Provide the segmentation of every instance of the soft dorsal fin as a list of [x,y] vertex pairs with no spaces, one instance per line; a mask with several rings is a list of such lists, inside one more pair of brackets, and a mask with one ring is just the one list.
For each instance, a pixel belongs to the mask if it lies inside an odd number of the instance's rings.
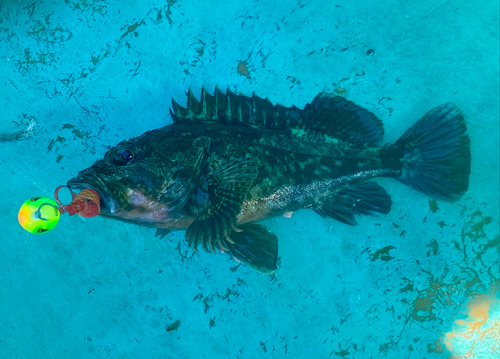
[[320,133],[349,142],[359,144],[371,144],[381,140],[383,136],[382,122],[372,113],[353,103],[341,97],[325,93],[318,94],[311,103],[300,109],[295,106],[287,107],[278,104],[274,105],[268,99],[264,99],[254,94],[250,97],[242,95],[237,95],[228,89],[223,93],[216,85],[214,95],[210,95],[203,87],[199,102],[189,88],[188,92],[186,109],[172,99],[172,107],[170,111],[174,124],[190,122],[199,123],[216,123],[240,126],[249,126],[266,129],[284,130],[291,129],[299,129],[314,133]]
[[340,96],[336,96],[326,93],[319,93],[313,100],[311,104],[307,104],[304,109],[305,117],[308,121],[305,129],[311,131],[322,133],[351,143],[362,144],[372,144],[382,140],[383,136],[383,123],[373,113]]

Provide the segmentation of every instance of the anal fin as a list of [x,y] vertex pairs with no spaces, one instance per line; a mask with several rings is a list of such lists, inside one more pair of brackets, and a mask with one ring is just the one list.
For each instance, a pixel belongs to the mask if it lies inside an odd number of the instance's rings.
[[378,213],[383,214],[388,214],[391,208],[392,202],[390,195],[386,192],[384,188],[373,182],[366,182],[352,185],[341,191],[327,198],[322,202],[313,208],[318,214],[324,217],[328,217],[349,225],[358,225],[353,215]]

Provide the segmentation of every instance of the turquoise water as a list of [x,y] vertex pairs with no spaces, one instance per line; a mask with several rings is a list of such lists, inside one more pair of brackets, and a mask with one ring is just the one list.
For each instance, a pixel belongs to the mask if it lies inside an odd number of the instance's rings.
[[[419,1],[340,2],[314,1],[122,1],[110,0],[22,1],[0,0],[1,136],[24,129],[31,119],[37,125],[27,138],[0,143],[1,219],[0,282],[0,358],[451,358],[493,358],[500,355],[499,280],[499,1]],[[56,229],[43,235],[28,234],[18,225],[16,215],[22,203],[32,196],[53,196],[54,189],[97,160],[114,144],[172,122],[168,113],[171,98],[184,105],[188,87],[198,95],[202,85],[211,90],[215,85],[248,94],[254,93],[285,105],[302,107],[321,91],[334,91],[375,113],[385,123],[385,142],[393,142],[422,115],[435,106],[452,100],[464,111],[471,140],[472,166],[469,192],[457,203],[436,202],[390,178],[377,180],[392,195],[393,209],[386,217],[362,217],[355,228],[321,218],[312,211],[298,211],[290,217],[263,221],[279,238],[279,269],[272,275],[264,275],[235,262],[225,255],[194,254],[183,241],[184,232],[174,232],[159,241],[153,230],[99,218],[62,217]]]

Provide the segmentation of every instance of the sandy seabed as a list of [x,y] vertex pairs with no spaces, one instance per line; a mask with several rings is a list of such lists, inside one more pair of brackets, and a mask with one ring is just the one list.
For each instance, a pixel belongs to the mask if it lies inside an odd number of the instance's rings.
[[[317,0],[249,1],[205,1],[179,0],[134,2],[111,0],[22,1],[4,0],[0,5],[1,136],[20,136],[34,119],[37,130],[12,141],[0,141],[1,220],[0,251],[0,358],[492,358],[500,355],[499,292],[499,1],[364,1],[334,2]],[[184,232],[174,232],[161,240],[154,237],[154,230],[99,218],[63,217],[55,229],[43,235],[28,234],[17,224],[17,212],[24,201],[33,196],[53,196],[54,189],[97,160],[116,143],[170,123],[170,98],[184,105],[188,87],[198,94],[203,85],[210,91],[216,86],[268,98],[274,103],[302,107],[321,91],[335,92],[375,113],[385,124],[385,142],[393,142],[422,115],[435,106],[452,100],[464,111],[471,141],[472,167],[469,192],[456,204],[436,201],[391,179],[376,180],[392,195],[393,209],[386,217],[363,217],[356,228],[326,220],[311,211],[298,211],[290,217],[264,221],[279,238],[279,268],[273,275],[263,275],[222,255],[196,254],[183,241]]]

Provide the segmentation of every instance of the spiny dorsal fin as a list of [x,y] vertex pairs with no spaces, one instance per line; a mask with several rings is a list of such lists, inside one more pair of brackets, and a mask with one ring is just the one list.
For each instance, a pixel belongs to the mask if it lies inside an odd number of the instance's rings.
[[242,125],[251,126],[269,129],[282,129],[295,128],[300,124],[301,116],[303,111],[294,106],[290,108],[279,105],[273,105],[267,98],[263,99],[254,94],[250,98],[241,94],[237,95],[228,88],[224,94],[216,85],[213,97],[202,87],[200,101],[198,101],[190,89],[188,91],[186,109],[172,99],[172,108],[170,112],[174,123],[184,123],[188,122],[203,123],[217,123],[233,125]]

